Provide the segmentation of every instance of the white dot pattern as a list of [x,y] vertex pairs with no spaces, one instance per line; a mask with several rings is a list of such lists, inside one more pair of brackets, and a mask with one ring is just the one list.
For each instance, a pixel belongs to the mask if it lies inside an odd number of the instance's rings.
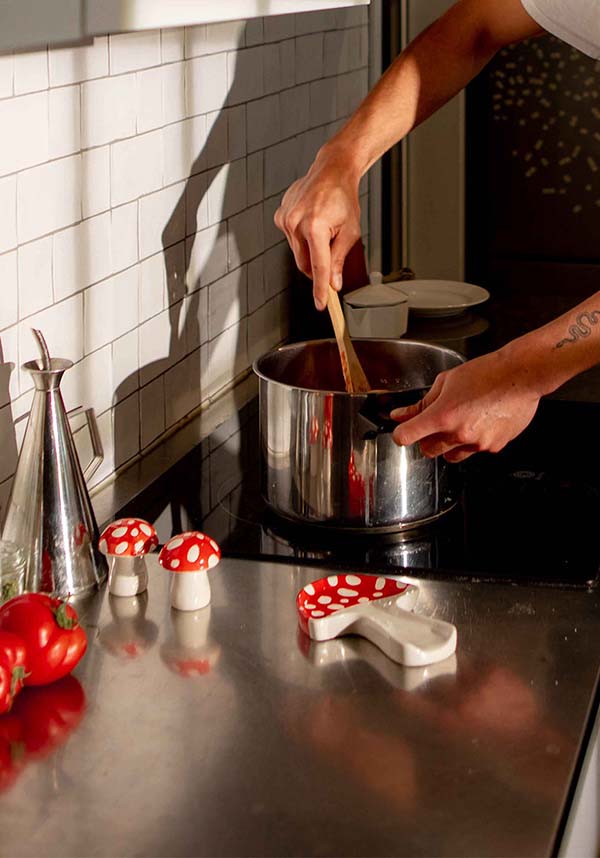
[[106,555],[123,557],[128,556],[139,556],[144,555],[151,551],[158,543],[156,532],[149,523],[139,519],[120,519],[111,523],[102,533],[99,543],[99,550]]
[[159,562],[164,568],[181,573],[203,571],[213,568],[220,562],[220,549],[216,542],[211,538],[200,532],[190,531],[175,536],[166,543],[159,555]]
[[187,559],[189,563],[195,563],[200,556],[200,549],[199,545],[195,544],[187,550]]
[[395,579],[379,576],[349,574],[349,575],[330,576],[308,584],[297,594],[297,605],[301,626],[308,633],[308,620],[312,618],[319,619],[340,610],[381,598],[400,595],[409,587],[406,583]]

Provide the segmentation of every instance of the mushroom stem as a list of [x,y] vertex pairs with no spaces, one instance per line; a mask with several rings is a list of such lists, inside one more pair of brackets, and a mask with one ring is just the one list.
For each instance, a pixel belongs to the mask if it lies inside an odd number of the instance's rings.
[[209,604],[211,598],[210,587],[207,574],[205,570],[195,572],[173,573],[171,585],[171,604],[173,608],[184,611],[195,610],[202,608]]
[[109,586],[109,591],[112,595],[126,597],[138,595],[147,589],[148,579],[145,560],[145,556],[125,556],[119,557],[113,555],[110,559]]

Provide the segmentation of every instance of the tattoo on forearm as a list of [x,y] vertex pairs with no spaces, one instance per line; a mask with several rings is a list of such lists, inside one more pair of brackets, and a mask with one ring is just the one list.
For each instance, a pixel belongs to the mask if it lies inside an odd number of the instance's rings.
[[570,336],[562,339],[556,343],[555,348],[561,348],[565,345],[574,343],[581,338],[587,338],[591,333],[591,327],[596,325],[600,320],[600,310],[596,310],[591,312],[584,312],[577,317],[575,324],[569,327],[569,332]]

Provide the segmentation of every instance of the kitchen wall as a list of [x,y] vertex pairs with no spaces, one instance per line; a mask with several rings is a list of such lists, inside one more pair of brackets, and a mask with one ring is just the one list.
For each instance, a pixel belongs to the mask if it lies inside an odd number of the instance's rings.
[[[289,251],[271,219],[284,190],[310,163],[318,147],[352,110],[368,90],[368,23],[366,7],[97,38],[93,44],[0,57],[0,516],[5,507],[32,396],[31,381],[19,365],[38,356],[30,328],[42,330],[53,354],[75,362],[62,381],[67,408],[83,404],[96,409],[106,457],[94,480],[95,485],[155,445],[171,429],[244,375],[254,358],[287,336],[287,299],[293,274]],[[366,186],[362,189],[363,212],[367,211]]]

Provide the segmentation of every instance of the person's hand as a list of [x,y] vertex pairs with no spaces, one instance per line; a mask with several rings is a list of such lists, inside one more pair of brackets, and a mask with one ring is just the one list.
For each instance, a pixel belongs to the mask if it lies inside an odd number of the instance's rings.
[[424,398],[415,404],[392,411],[391,418],[400,422],[392,436],[398,445],[404,446],[419,442],[423,455],[432,458],[442,454],[448,462],[460,462],[479,451],[498,452],[530,423],[538,406],[540,395],[529,380],[526,367],[517,365],[501,350],[470,361],[439,374]]
[[353,174],[341,155],[324,154],[322,149],[306,176],[293,183],[285,194],[274,218],[276,226],[284,232],[294,255],[297,266],[305,275],[313,280],[313,294],[317,309],[322,310],[327,306],[329,284],[339,291],[342,285],[342,269],[347,254],[360,236],[360,210],[358,196],[358,177]]

